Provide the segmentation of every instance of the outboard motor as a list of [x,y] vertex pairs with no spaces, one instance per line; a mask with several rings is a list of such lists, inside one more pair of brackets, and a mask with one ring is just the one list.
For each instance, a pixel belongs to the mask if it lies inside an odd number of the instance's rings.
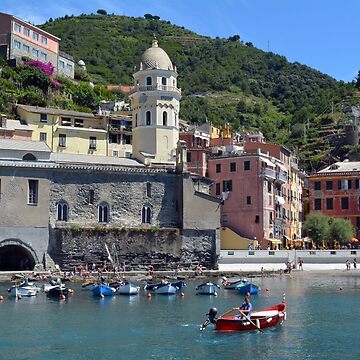
[[208,318],[211,323],[215,323],[216,322],[217,310],[215,307],[211,307],[213,308],[210,308],[208,315],[207,313],[208,317]]

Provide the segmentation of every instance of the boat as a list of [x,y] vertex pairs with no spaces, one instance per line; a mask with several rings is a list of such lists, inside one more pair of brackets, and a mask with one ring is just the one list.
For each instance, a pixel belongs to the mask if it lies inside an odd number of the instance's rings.
[[170,283],[163,283],[153,289],[154,293],[157,294],[170,295],[175,294],[178,289],[178,288],[174,286]]
[[176,288],[176,290],[182,289],[185,285],[186,286],[185,282],[181,280],[173,282],[162,281],[158,282],[146,282],[144,288],[145,290],[154,291],[154,290],[162,285],[167,284],[169,284]]
[[[286,319],[286,303],[284,295],[282,301],[280,304],[269,307],[259,311],[252,312],[251,317],[243,317],[239,312],[239,308],[233,308],[222,315],[218,318],[216,318],[217,312],[216,308],[211,308],[208,314],[208,318],[200,329],[203,330],[211,323],[215,325],[215,330],[220,331],[244,331],[257,330],[262,332],[263,329],[273,327],[282,324]],[[237,314],[229,315],[233,312],[237,312]]]
[[204,283],[197,286],[196,289],[199,295],[200,294],[213,295],[217,295],[217,291],[219,290],[220,286],[216,284],[210,283],[212,282],[206,282],[208,283]]
[[10,292],[12,296],[16,297],[27,297],[36,296],[38,293],[40,289],[31,282],[29,282],[27,278],[24,277],[21,283],[20,284],[11,286],[8,290],[8,292]]
[[64,296],[68,296],[71,292],[71,290],[67,288],[65,284],[62,283],[60,279],[56,280],[50,280],[49,284],[44,285],[44,292],[50,297],[62,298]]
[[136,295],[139,293],[140,287],[138,286],[136,286],[128,282],[125,282],[116,289],[116,293],[118,294],[125,295]]
[[223,285],[225,289],[236,289],[238,286],[243,285],[249,283],[248,280],[244,279],[240,279],[234,280],[232,281],[224,277],[223,280],[222,285]]
[[258,294],[259,288],[258,286],[251,283],[245,283],[247,284],[238,285],[238,287],[236,289],[240,292],[238,293],[243,294],[250,293],[251,295],[255,295]]
[[112,287],[107,284],[103,283],[101,283],[94,285],[91,289],[91,290],[94,296],[102,296],[100,297],[106,296],[110,296],[114,295],[116,290]]

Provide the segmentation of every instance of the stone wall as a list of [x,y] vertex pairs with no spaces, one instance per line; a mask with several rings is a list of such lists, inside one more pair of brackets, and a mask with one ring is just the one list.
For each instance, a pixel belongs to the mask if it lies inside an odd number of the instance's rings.
[[217,240],[216,231],[179,230],[175,229],[133,229],[129,230],[119,229],[101,229],[97,228],[77,229],[65,229],[57,228],[52,231],[49,254],[62,269],[71,270],[76,266],[95,263],[101,266],[107,259],[106,244],[113,258],[118,258],[119,262],[125,261],[127,265],[127,270],[137,270],[146,269],[149,264],[153,265],[156,270],[175,269],[177,264],[187,268],[192,268],[199,263],[209,268],[213,268],[217,263],[216,246]]
[[[86,171],[56,170],[53,175],[50,190],[50,223],[53,227],[61,225],[57,221],[57,203],[62,200],[67,202],[69,206],[69,215],[68,224],[77,224],[88,227],[99,225],[98,216],[98,206],[105,201],[109,206],[110,219],[107,227],[132,227],[149,226],[142,223],[141,210],[144,205],[151,205],[151,226],[166,227],[179,227],[178,193],[177,188],[178,178],[175,174],[143,172],[145,173]],[[94,190],[94,204],[89,203],[89,191]],[[147,194],[147,183],[151,188],[151,195]]]

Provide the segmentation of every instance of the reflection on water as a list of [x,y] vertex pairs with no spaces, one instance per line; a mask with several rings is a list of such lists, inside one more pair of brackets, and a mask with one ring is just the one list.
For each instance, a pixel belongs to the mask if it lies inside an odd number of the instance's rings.
[[261,287],[261,294],[251,297],[254,309],[260,309],[280,302],[285,291],[288,307],[287,320],[284,325],[264,332],[216,333],[211,325],[204,331],[199,330],[210,307],[217,307],[219,314],[242,303],[243,297],[235,291],[220,289],[217,297],[196,295],[195,287],[200,283],[188,281],[184,297],[153,295],[150,299],[142,288],[138,296],[117,296],[101,298],[93,297],[90,291],[82,290],[80,285],[72,284],[75,294],[64,301],[48,298],[43,294],[30,298],[24,298],[20,301],[7,297],[6,284],[0,286],[0,294],[6,297],[0,305],[0,316],[2,327],[0,339],[0,359],[183,359],[200,360],[222,359],[328,359],[360,359],[357,335],[360,331],[358,298],[360,291],[360,280],[356,277],[337,277],[315,276],[309,275],[254,279],[253,282]]

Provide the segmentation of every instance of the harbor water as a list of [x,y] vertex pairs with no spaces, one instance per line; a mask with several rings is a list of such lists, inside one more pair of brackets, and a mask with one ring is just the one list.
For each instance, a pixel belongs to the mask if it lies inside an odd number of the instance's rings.
[[[199,329],[210,307],[216,307],[220,314],[233,307],[241,304],[244,298],[235,291],[220,289],[217,297],[196,294],[195,289],[204,279],[188,280],[183,297],[179,295],[168,296],[154,295],[149,299],[143,289],[138,296],[129,297],[117,295],[110,298],[94,298],[89,290],[82,289],[80,284],[69,284],[74,290],[74,295],[65,301],[49,299],[42,293],[35,297],[16,300],[8,297],[7,289],[10,284],[0,284],[0,294],[4,296],[4,301],[0,302],[0,359],[190,359],[194,360],[229,359],[360,359],[360,349],[358,338],[360,331],[360,309],[359,305],[360,277],[346,276],[340,273],[336,275],[306,274],[253,279],[253,283],[261,287],[260,294],[251,298],[255,311],[281,302],[282,294],[286,292],[287,308],[287,319],[282,326],[260,332],[245,332],[217,333],[211,325],[203,331]],[[214,282],[220,283],[221,278],[213,278]]]

